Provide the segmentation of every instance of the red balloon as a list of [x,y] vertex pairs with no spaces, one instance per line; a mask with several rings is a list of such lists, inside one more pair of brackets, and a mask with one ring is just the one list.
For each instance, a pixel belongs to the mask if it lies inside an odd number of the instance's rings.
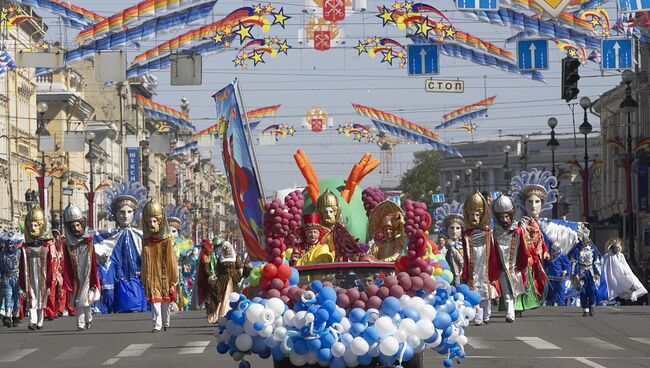
[[411,278],[410,278],[407,273],[405,277],[400,278],[399,283],[398,285],[400,286],[405,290],[410,290],[412,286]]
[[279,291],[280,290],[284,287],[284,281],[276,277],[277,278],[273,278],[270,285],[271,285],[271,288]]
[[347,294],[340,294],[337,296],[337,300],[336,304],[340,307],[346,309],[348,308],[350,304],[350,300]]
[[272,248],[270,254],[271,252],[271,256],[274,257],[280,256],[282,253],[281,249],[279,248]]
[[424,283],[421,277],[417,276],[413,276],[412,278],[411,276],[412,288],[414,290],[421,290],[424,284]]
[[347,289],[346,293],[351,303],[353,303],[359,299],[360,297],[360,293],[358,289],[356,288],[349,288],[351,289]]
[[404,295],[404,289],[399,285],[395,285],[391,287],[389,291],[390,295],[394,297],[399,298]]
[[271,281],[269,278],[263,277],[262,277],[259,282],[260,287],[264,290],[268,290],[269,289],[271,285]]
[[379,288],[377,285],[373,284],[366,286],[365,291],[366,295],[369,297],[375,296],[376,295]]
[[277,272],[277,268],[274,264],[270,263],[269,263],[265,265],[263,269],[263,275],[270,280],[271,279],[272,279],[276,276]]
[[381,287],[380,287],[376,295],[378,297],[383,300],[384,299],[389,296],[389,288],[384,286],[383,286]]
[[387,278],[386,276],[383,286],[389,288],[394,285],[397,285],[397,277],[393,276],[388,276]]
[[366,292],[364,291],[359,293],[361,294],[360,295],[359,300],[363,301],[364,303],[368,301],[368,296]]
[[425,292],[429,293],[433,292],[436,288],[436,283],[434,279],[430,277],[427,277],[423,279],[424,285],[423,283],[423,288],[425,291]]
[[376,296],[371,296],[366,304],[368,308],[372,308],[379,309],[381,305],[382,301],[382,300],[380,297]]
[[288,280],[292,273],[291,268],[288,264],[283,264],[278,267],[276,277],[277,277],[284,281]]
[[361,300],[357,300],[352,304],[352,308],[360,308],[365,310],[366,308],[366,304],[365,302]]

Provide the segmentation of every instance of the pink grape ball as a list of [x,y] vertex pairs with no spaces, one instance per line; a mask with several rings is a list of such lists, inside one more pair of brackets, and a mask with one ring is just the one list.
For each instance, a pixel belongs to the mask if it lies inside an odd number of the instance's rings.
[[410,276],[407,275],[407,276],[401,278],[399,282],[399,286],[406,290],[410,290],[412,286],[412,284]]
[[379,289],[377,285],[371,284],[372,285],[368,285],[365,289],[365,293],[366,293],[368,297],[375,296],[377,293],[378,289]]
[[351,289],[347,289],[346,293],[352,303],[360,299],[360,293],[358,289],[356,288],[349,288]]
[[364,310],[366,309],[366,304],[365,302],[361,300],[358,300],[353,303],[351,308],[360,308]]
[[271,289],[267,291],[266,299],[274,298],[281,298],[281,294],[279,290],[275,289]]
[[412,276],[414,277],[411,277],[412,286],[412,290],[418,291],[416,290],[421,290],[424,284],[424,283],[421,277],[416,276]]
[[345,294],[340,294],[337,296],[337,300],[336,304],[340,307],[346,309],[350,306],[350,301],[349,297]]
[[397,285],[397,277],[393,276],[389,276],[385,278],[384,285],[382,285],[388,288],[389,288],[392,286]]
[[273,257],[273,261],[272,263],[277,266],[280,266],[283,262],[282,258],[280,257],[275,257],[274,259]]
[[376,296],[383,300],[384,299],[389,296],[389,288],[384,286],[381,286],[377,292]]
[[412,276],[416,276],[420,274],[421,273],[421,269],[420,271],[419,267],[414,267],[410,269],[409,269],[408,273]]
[[276,277],[271,282],[271,288],[279,291],[280,290],[283,288],[284,284],[284,282],[280,279]]
[[425,291],[425,292],[429,293],[433,292],[436,288],[436,283],[434,279],[430,277],[425,277],[423,280],[423,288]]
[[278,248],[272,248],[271,250],[271,254],[273,257],[277,257],[281,255],[282,251]]
[[362,292],[360,292],[359,300],[363,301],[364,303],[368,301],[368,296],[366,292],[364,291]]
[[402,286],[398,285],[394,285],[390,288],[389,293],[390,295],[394,297],[399,298],[404,295],[404,289]]
[[427,265],[424,269],[423,272],[429,275],[432,275],[433,273],[433,267],[431,265]]
[[284,304],[289,304],[289,303],[291,299],[289,297],[285,296],[281,296],[281,298],[280,298]]
[[371,296],[366,304],[368,308],[374,308],[379,309],[381,305],[382,301],[382,300],[380,297],[376,296]]

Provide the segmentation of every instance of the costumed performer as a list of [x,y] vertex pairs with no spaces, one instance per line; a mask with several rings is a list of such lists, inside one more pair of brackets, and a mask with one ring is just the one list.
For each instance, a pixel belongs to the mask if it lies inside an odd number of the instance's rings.
[[535,292],[532,283],[527,284],[531,287],[526,288],[526,276],[530,277],[530,269],[528,265],[528,256],[522,234],[522,230],[514,221],[515,205],[511,197],[502,195],[493,202],[492,207],[493,214],[496,219],[496,224],[493,235],[499,260],[500,268],[499,284],[501,292],[499,311],[506,311],[506,322],[513,323],[515,319],[515,312],[530,308],[528,301],[531,297],[534,299]]
[[303,223],[298,230],[298,235],[302,241],[294,247],[299,250],[297,256],[291,255],[292,263],[296,266],[324,263],[333,263],[335,258],[335,253],[329,244],[323,241],[330,233],[327,227],[321,225],[322,221],[321,215],[317,213],[303,215]]
[[548,305],[559,306],[566,306],[566,283],[567,277],[570,273],[571,267],[568,256],[561,253],[559,247],[551,247],[551,259],[544,261],[547,277],[549,281],[548,286],[546,301]]
[[170,323],[170,315],[169,304],[175,300],[175,288],[178,281],[178,262],[174,248],[174,242],[167,221],[164,209],[160,203],[155,200],[150,200],[145,206],[143,211],[144,237],[142,255],[141,279],[147,300],[151,305],[153,324],[153,333],[158,333],[161,329],[168,330]]
[[45,317],[50,321],[59,316],[62,316],[65,306],[65,290],[63,286],[64,261],[63,242],[60,232],[56,229],[52,229],[53,243],[49,250],[53,264],[53,280],[48,293],[48,298],[47,305],[44,311]]
[[114,185],[106,191],[104,206],[110,216],[116,223],[116,228],[106,234],[99,234],[95,236],[95,250],[98,256],[107,255],[108,259],[106,266],[106,275],[114,275],[114,303],[112,307],[113,312],[137,312],[146,310],[146,298],[140,278],[141,266],[142,240],[143,236],[141,231],[132,225],[141,219],[142,209],[146,203],[147,191],[143,186],[136,182],[122,182]]
[[233,292],[237,292],[239,284],[241,280],[243,269],[243,263],[241,258],[236,253],[232,244],[228,241],[224,241],[219,245],[219,249],[215,253],[210,242],[205,240],[202,247],[201,262],[199,270],[199,302],[205,302],[207,318],[209,323],[216,323],[219,318],[224,316],[230,309],[230,303],[228,296]]
[[471,290],[479,292],[482,298],[476,309],[475,325],[479,326],[484,323],[488,324],[491,314],[491,301],[498,296],[495,286],[499,276],[499,268],[497,254],[494,244],[490,227],[490,218],[488,205],[486,200],[481,193],[475,191],[466,201],[464,205],[464,218],[466,227],[463,233],[463,261],[462,282],[468,285]]
[[[172,236],[174,240],[174,245],[176,256],[179,260],[183,259],[184,254],[193,249],[193,243],[189,237],[191,233],[192,224],[191,215],[188,209],[184,206],[167,205],[166,209],[167,213],[167,218]],[[179,274],[179,283],[177,287],[176,298],[175,302],[179,310],[184,310],[189,304],[190,293],[188,287],[182,274]],[[179,262],[179,273],[184,271]]]
[[20,264],[20,284],[25,296],[25,303],[30,312],[28,330],[40,330],[43,326],[44,315],[43,311],[47,304],[47,294],[53,281],[53,273],[54,267],[49,249],[53,243],[53,237],[47,220],[44,212],[40,207],[36,206],[31,209],[26,215],[25,220],[25,225],[26,229],[24,245],[22,249]]
[[65,258],[64,286],[67,291],[71,293],[72,298],[68,302],[73,304],[76,309],[77,321],[77,332],[92,328],[92,318],[91,305],[100,299],[101,286],[97,270],[97,262],[94,250],[93,239],[87,232],[86,218],[80,208],[73,204],[69,204],[63,214],[66,247]]
[[19,323],[19,317],[21,292],[19,282],[19,277],[21,250],[24,240],[24,236],[20,233],[19,229],[11,228],[5,228],[0,233],[0,241],[3,246],[0,252],[0,279],[2,287],[2,296],[0,308],[3,325],[7,327],[18,327]]
[[385,200],[375,207],[370,214],[368,224],[368,234],[373,237],[374,243],[370,247],[369,253],[371,257],[381,262],[394,262],[400,255],[403,250],[405,242],[407,241],[404,226],[405,222],[404,218],[404,214],[400,206],[389,200]]
[[624,299],[628,299],[634,302],[647,293],[646,289],[641,283],[629,266],[622,251],[623,245],[623,240],[615,236],[610,238],[606,244],[607,254],[603,257],[602,274],[604,276],[607,288],[607,293],[608,301],[617,298]]
[[460,202],[454,201],[450,204],[445,203],[436,209],[437,228],[439,233],[438,244],[443,245],[446,262],[449,264],[450,270],[454,276],[453,283],[456,287],[460,285],[461,275],[464,264],[462,252],[463,247],[462,242],[462,238],[464,227],[464,219]]
[[597,292],[600,280],[600,254],[591,241],[580,241],[569,253],[573,278],[573,283],[575,288],[580,294],[580,304],[583,310],[583,317],[589,316],[593,316],[594,312],[594,307],[596,303]]
[[110,259],[106,253],[105,253],[98,256],[98,273],[101,285],[101,297],[98,306],[100,313],[105,314],[113,313],[114,300],[115,271],[114,267],[111,267]]

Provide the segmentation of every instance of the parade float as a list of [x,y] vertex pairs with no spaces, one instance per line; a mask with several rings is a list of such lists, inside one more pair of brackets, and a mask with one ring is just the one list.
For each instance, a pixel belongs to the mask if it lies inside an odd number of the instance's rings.
[[231,309],[219,319],[215,333],[218,353],[230,355],[242,368],[250,366],[246,356],[254,355],[263,359],[273,359],[275,367],[327,366],[334,367],[379,366],[422,367],[422,353],[427,349],[433,349],[443,356],[443,366],[448,367],[465,356],[464,347],[468,340],[464,333],[481,297],[465,285],[451,286],[453,276],[446,261],[434,242],[427,238],[432,222],[425,203],[405,200],[403,208],[397,203],[390,202],[378,188],[359,188],[362,179],[379,165],[379,161],[366,153],[354,167],[346,179],[319,179],[306,154],[300,149],[293,157],[306,182],[304,191],[298,190],[260,206],[263,191],[257,175],[254,154],[247,146],[247,133],[239,111],[236,87],[234,83],[214,95],[219,119],[228,123],[223,130],[223,155],[246,247],[251,258],[266,261],[252,271],[242,292],[227,294]]

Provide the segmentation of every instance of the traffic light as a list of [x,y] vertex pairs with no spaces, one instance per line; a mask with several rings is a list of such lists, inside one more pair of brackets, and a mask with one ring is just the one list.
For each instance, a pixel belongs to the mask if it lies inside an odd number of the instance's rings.
[[562,97],[567,103],[571,100],[576,99],[579,93],[578,84],[580,77],[578,70],[581,64],[581,62],[577,58],[567,57],[562,60]]

